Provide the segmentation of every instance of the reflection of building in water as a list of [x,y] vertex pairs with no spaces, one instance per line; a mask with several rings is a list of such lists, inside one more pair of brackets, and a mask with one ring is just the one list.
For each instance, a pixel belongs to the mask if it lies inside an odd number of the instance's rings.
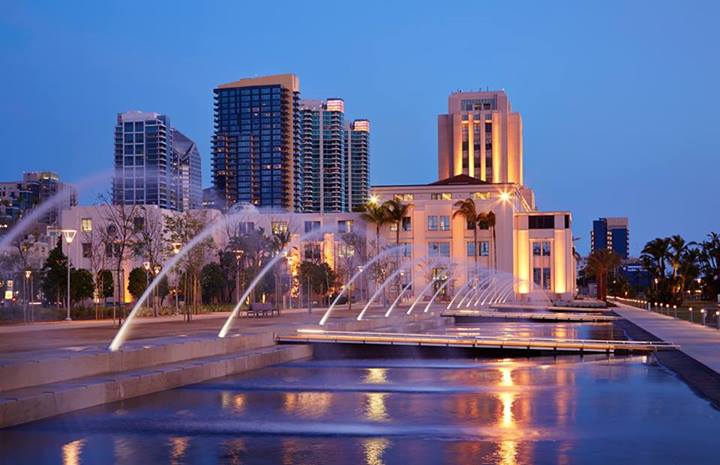
[[[248,453],[247,447],[243,439],[231,439],[223,443],[224,447],[224,463],[228,463],[231,465],[239,465],[243,464],[243,456]],[[185,461],[184,463],[189,463]]]
[[365,411],[365,415],[368,420],[379,422],[389,421],[389,417],[385,402],[388,393],[366,393]]
[[287,413],[291,413],[306,417],[319,417],[324,415],[332,404],[333,393],[311,392],[303,392],[295,393],[289,392],[284,395],[284,409]]
[[170,461],[171,465],[174,465],[184,463],[185,454],[189,446],[189,437],[169,437],[170,457]]
[[221,395],[221,403],[223,409],[231,409],[239,413],[243,412],[245,408],[246,399],[244,394],[234,394],[230,392],[223,391]]
[[84,438],[79,440],[73,441],[63,446],[62,449],[63,465],[80,465],[80,458],[83,447],[85,443]]
[[384,438],[375,438],[371,439],[367,439],[363,441],[363,447],[365,455],[365,461],[367,465],[384,465],[383,454],[390,445],[390,441]]
[[369,368],[366,375],[364,379],[364,383],[371,384],[385,384],[388,382],[387,377],[387,368]]

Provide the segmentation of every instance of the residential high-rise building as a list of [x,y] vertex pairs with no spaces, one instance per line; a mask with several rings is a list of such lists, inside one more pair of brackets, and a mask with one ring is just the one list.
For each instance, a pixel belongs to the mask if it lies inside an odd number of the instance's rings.
[[190,139],[177,129],[172,128],[172,136],[173,160],[176,166],[175,169],[177,173],[176,192],[178,210],[186,211],[192,209],[197,209],[202,208],[203,193],[201,183],[201,158],[196,143]]
[[358,119],[347,125],[346,133],[347,183],[347,207],[349,211],[354,211],[366,204],[368,200],[369,182],[369,144],[370,124],[368,120],[364,119]]
[[301,100],[302,146],[304,165],[304,183],[302,212],[338,212],[347,210],[346,171],[347,170],[345,144],[344,103],[343,99],[327,99],[326,101],[316,100]]
[[214,134],[212,144],[213,185],[225,209],[239,202],[248,202],[260,207],[272,207],[298,211],[302,211],[303,172],[299,103],[300,83],[293,73],[255,78],[250,78],[219,85],[214,91]]
[[591,232],[591,251],[606,249],[615,252],[621,259],[629,259],[629,223],[627,217],[608,217],[599,219],[593,221],[593,228]]
[[156,205],[162,208],[177,210],[174,166],[173,162],[172,133],[168,116],[156,113],[136,111],[130,111],[118,114],[115,130],[115,173],[113,185],[113,204],[123,204]]
[[510,102],[504,91],[489,91],[467,92],[460,91],[451,94],[448,99],[448,114],[438,115],[438,168],[439,178],[443,179],[465,174],[485,182],[523,184],[522,143],[522,120],[520,114],[512,111]]
[[56,173],[48,171],[25,172],[21,181],[0,182],[0,234],[11,227],[29,211],[61,192],[68,191],[58,203],[57,207],[50,210],[37,221],[40,226],[48,226],[57,225],[59,211],[77,205],[77,193],[74,187],[68,184],[61,182],[59,177]]

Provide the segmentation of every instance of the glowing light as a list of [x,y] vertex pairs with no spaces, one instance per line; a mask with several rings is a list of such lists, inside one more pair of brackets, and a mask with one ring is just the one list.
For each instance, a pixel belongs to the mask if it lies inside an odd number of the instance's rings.
[[388,382],[387,377],[387,368],[369,368],[365,377],[364,382],[370,384],[385,384]]
[[285,394],[284,399],[284,410],[289,413],[294,413],[304,417],[310,417],[315,418],[323,416],[331,406],[332,402],[332,393],[311,392],[304,392],[294,393],[290,392]]
[[189,437],[171,437],[169,440],[171,450],[170,457],[170,461],[172,465],[176,464],[183,463],[182,459],[184,457],[189,445]]
[[79,440],[73,441],[63,446],[62,449],[63,465],[80,465],[80,456],[85,442],[84,438]]
[[371,195],[369,199],[369,203],[375,205],[377,205],[379,202],[379,197],[376,195]]
[[504,202],[508,202],[511,200],[512,196],[512,195],[510,192],[506,191],[501,191],[499,195],[500,200]]
[[390,445],[390,441],[384,438],[376,438],[372,439],[368,439],[363,442],[363,447],[365,454],[365,461],[367,465],[384,465],[383,454]]
[[377,422],[382,422],[389,421],[389,417],[386,405],[385,400],[388,395],[387,393],[367,393],[366,396],[365,417],[369,420]]

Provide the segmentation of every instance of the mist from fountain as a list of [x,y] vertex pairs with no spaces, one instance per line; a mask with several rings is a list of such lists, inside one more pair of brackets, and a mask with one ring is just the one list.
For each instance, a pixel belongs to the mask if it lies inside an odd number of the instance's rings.
[[355,280],[367,270],[368,270],[371,265],[383,258],[392,252],[402,249],[404,246],[400,245],[391,247],[383,251],[364,264],[359,271],[355,273],[347,283],[343,286],[341,291],[335,298],[324,314],[319,323],[320,326],[323,326],[331,315],[332,311],[344,293]]
[[392,311],[399,302],[401,298],[404,294],[412,285],[412,280],[407,284],[406,284],[393,302],[386,313],[385,314],[385,318],[389,317]]
[[456,300],[463,292],[474,280],[466,280],[465,284],[462,285],[455,294],[453,298],[451,300],[447,307],[448,311],[450,309]]
[[464,304],[465,300],[469,298],[470,296],[474,296],[481,282],[480,283],[480,278],[473,278],[473,279],[468,281],[468,282],[472,282],[472,284],[468,290],[462,298],[458,303],[456,308],[460,308]]
[[334,228],[331,224],[320,228],[318,228],[304,234],[295,240],[292,241],[288,244],[260,270],[253,280],[248,286],[243,294],[240,298],[218,334],[219,339],[226,337],[231,327],[239,312],[242,305],[257,285],[274,266],[277,262],[286,256],[288,251],[297,245],[314,237],[325,233]]
[[438,279],[437,277],[433,277],[426,285],[418,295],[415,300],[406,313],[408,315],[410,315],[415,306],[419,303],[420,300],[430,288]]
[[[68,201],[74,193],[73,189],[66,188],[61,190],[34,208],[0,238],[0,252],[9,247],[16,238],[52,209],[57,207],[60,203]],[[108,171],[85,178],[78,182],[73,184],[77,192],[93,186],[112,178],[114,171]]]
[[358,316],[356,321],[361,321],[363,316],[367,311],[370,306],[385,288],[389,283],[406,270],[404,268],[400,268],[389,275],[386,280],[382,283],[368,301]]
[[154,289],[161,283],[164,276],[198,244],[217,231],[234,221],[238,221],[250,215],[256,215],[258,212],[257,208],[248,204],[238,206],[239,210],[232,211],[207,226],[185,245],[170,259],[164,263],[160,272],[145,290],[134,306],[132,310],[114,337],[109,347],[109,351],[117,351],[124,343],[128,335],[131,325],[146,299],[150,296]]

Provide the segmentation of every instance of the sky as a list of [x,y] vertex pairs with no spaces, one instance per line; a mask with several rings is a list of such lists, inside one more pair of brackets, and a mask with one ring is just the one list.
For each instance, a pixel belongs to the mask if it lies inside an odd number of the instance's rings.
[[32,1],[4,0],[0,15],[0,180],[17,180],[25,170],[55,170],[66,180],[77,181],[112,168],[115,114],[131,109],[169,114],[172,124],[197,142],[203,159],[203,186],[210,186],[210,144],[212,133],[212,88],[245,77],[292,72],[300,77],[302,98],[342,97],[346,103],[346,117],[371,119],[371,184],[427,183],[437,179],[437,115],[446,111],[448,94],[454,90],[505,89],[514,107],[523,116],[525,183],[534,189],[539,209],[572,211],[579,252],[587,252],[592,219],[605,216],[629,216],[632,254],[638,255],[645,241],[674,233],[699,242],[709,231],[720,231],[720,117],[719,2],[711,1],[446,1],[287,2],[283,1]]

